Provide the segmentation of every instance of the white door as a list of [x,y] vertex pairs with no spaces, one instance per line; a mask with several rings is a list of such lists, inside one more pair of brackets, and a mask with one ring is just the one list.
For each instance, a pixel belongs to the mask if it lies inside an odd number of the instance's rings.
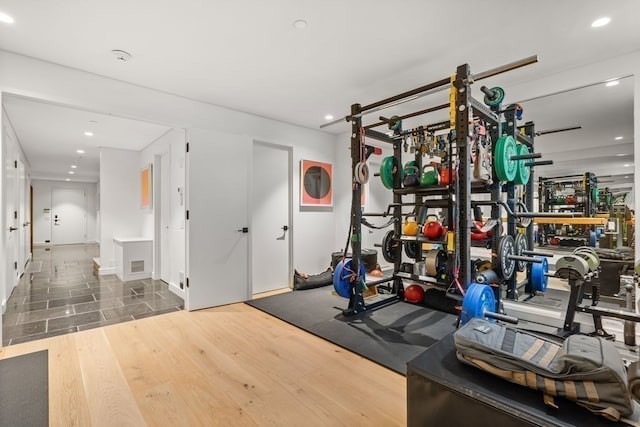
[[18,174],[18,201],[17,205],[18,211],[18,222],[19,232],[18,275],[23,275],[25,266],[27,259],[27,232],[28,228],[26,202],[27,198],[26,197],[26,175],[24,165],[19,159],[17,164],[18,168],[17,172]]
[[[373,171],[380,171],[380,162],[370,161],[369,166],[372,175],[369,181],[366,185],[365,198],[365,212],[374,213],[379,213],[386,212],[388,205],[393,202],[393,195],[392,191],[384,187],[381,182],[379,177],[373,177]],[[362,231],[367,248],[376,249],[378,254],[377,260],[382,268],[389,267],[393,265],[385,261],[380,248],[373,246],[376,244],[381,244],[384,236],[388,231],[393,229],[393,225],[383,229],[374,229],[362,226]],[[392,217],[368,217],[367,220],[376,226],[380,226],[387,222]]]
[[256,142],[253,146],[252,189],[251,207],[252,211],[251,236],[252,292],[257,293],[288,287],[290,275],[290,250],[291,246],[290,215],[291,191],[290,168],[290,152],[287,148],[264,144]]
[[187,157],[187,208],[190,216],[187,222],[187,270],[188,286],[186,290],[185,308],[192,310],[243,301],[249,299],[249,289],[247,277],[248,263],[248,227],[244,233],[242,229],[248,226],[247,201],[247,158],[251,155],[249,141],[246,137],[205,130],[193,129],[188,132],[189,150]]
[[168,153],[163,153],[160,159],[160,279],[169,284],[171,277],[171,263],[169,237],[170,231],[169,227],[171,222],[170,215],[170,196],[171,192],[170,185],[170,157]]
[[8,143],[4,145],[4,161],[3,170],[5,181],[4,185],[5,193],[5,210],[6,256],[6,294],[8,298],[19,277],[18,272],[19,229],[17,206],[17,185],[18,179],[16,159],[15,154],[11,149],[14,145],[9,134],[5,131],[4,133]]
[[52,188],[52,243],[56,245],[63,244],[73,244],[84,243],[86,239],[86,193],[84,189],[66,188]]

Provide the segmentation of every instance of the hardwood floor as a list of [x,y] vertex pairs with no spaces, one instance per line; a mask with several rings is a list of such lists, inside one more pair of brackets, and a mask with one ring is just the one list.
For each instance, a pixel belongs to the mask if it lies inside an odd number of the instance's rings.
[[49,391],[50,425],[55,426],[224,426],[251,425],[296,426],[406,426],[406,393],[404,377],[244,304],[233,305],[193,312],[181,311],[140,320],[1,348],[0,359],[44,349],[49,349]]

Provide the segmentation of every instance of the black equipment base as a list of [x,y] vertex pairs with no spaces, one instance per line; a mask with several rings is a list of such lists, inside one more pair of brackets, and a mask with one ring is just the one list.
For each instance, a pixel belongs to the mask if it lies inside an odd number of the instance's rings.
[[483,371],[460,362],[456,357],[456,352],[452,333],[407,363],[407,423],[408,427],[437,426],[509,427],[520,426],[573,426],[610,427],[624,424],[611,422],[565,399],[556,398],[557,410],[544,405],[542,393],[514,384]]

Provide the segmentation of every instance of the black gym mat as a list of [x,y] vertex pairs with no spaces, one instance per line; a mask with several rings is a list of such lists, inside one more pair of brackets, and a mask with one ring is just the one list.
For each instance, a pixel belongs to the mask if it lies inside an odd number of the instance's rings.
[[49,426],[48,387],[48,350],[37,352],[0,360],[0,425],[16,427],[21,426]]
[[456,316],[404,302],[398,302],[351,317],[344,317],[340,311],[348,305],[347,299],[331,294],[332,286],[317,289],[289,292],[246,302],[247,304],[349,350],[404,375],[406,374],[406,363],[455,330]]

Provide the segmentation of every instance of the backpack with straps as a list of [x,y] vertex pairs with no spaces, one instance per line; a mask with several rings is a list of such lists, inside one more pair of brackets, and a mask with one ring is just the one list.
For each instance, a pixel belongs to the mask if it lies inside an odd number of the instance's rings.
[[580,335],[569,336],[562,345],[525,331],[480,319],[473,319],[453,334],[459,360],[520,385],[542,391],[545,404],[558,409],[553,397],[559,396],[575,402],[596,414],[601,415],[611,420],[629,422],[626,418],[633,414],[633,404],[627,389],[625,368],[619,354],[611,342],[595,337]]

